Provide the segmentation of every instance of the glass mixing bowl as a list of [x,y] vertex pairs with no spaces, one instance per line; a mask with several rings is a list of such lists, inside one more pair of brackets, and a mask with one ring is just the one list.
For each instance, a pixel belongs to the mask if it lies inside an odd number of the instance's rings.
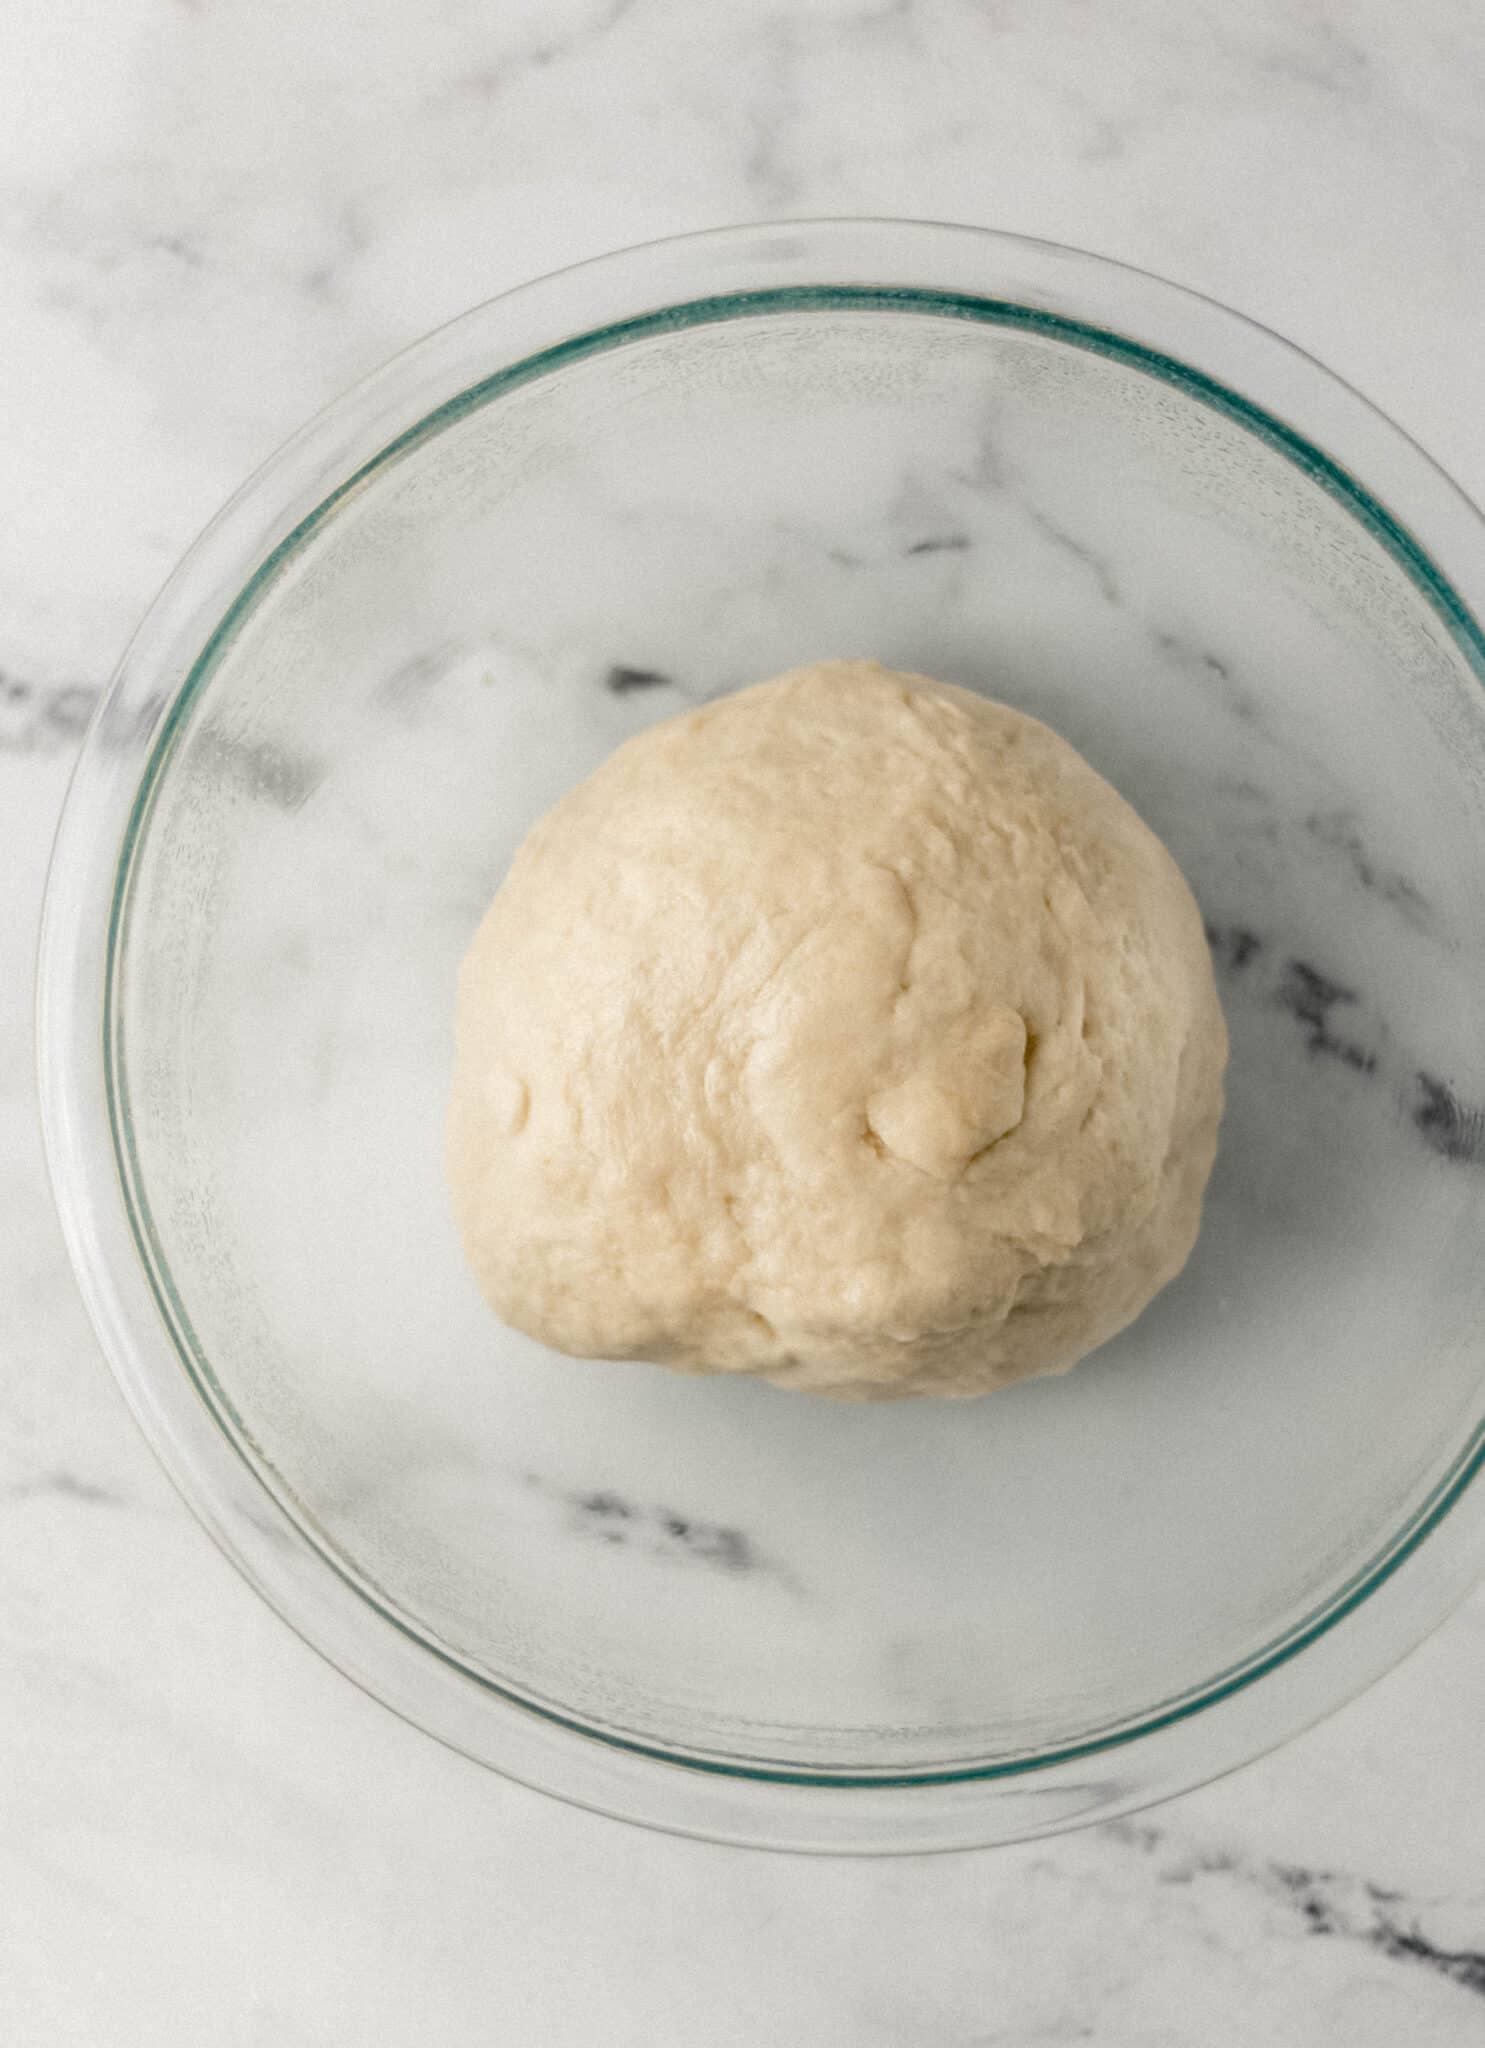
[[[280,1613],[345,1672],[426,1730],[515,1778],[622,1816],[717,1838],[798,1849],[909,1850],[995,1842],[1115,1814],[1248,1759],[1391,1666],[1467,1588],[1485,1554],[1485,1256],[1485,801],[1485,549],[1478,515],[1407,438],[1310,359],[1213,303],[1082,253],[956,227],[852,221],[730,230],[618,254],[512,293],[422,341],[306,429],[232,502],[180,567],[129,651],[85,746],[55,855],[41,981],[44,1107],[64,1226],[102,1340],[145,1430],[202,1520]],[[991,692],[1049,721],[1123,791],[1172,847],[1204,906],[1232,1032],[1230,1103],[1203,1236],[1187,1271],[1127,1333],[1071,1374],[968,1403],[839,1406],[748,1384],[558,1358],[498,1325],[475,1295],[447,1214],[440,1158],[455,966],[516,842],[548,803],[646,723],[793,663],[862,654]]]

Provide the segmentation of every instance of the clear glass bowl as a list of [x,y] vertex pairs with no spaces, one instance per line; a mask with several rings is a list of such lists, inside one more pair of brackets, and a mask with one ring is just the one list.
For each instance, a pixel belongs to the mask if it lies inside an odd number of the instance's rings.
[[[1482,1563],[1485,1060],[1478,1009],[1485,965],[1485,551],[1479,517],[1407,438],[1310,359],[1211,302],[1083,254],[962,228],[853,221],[724,231],[619,254],[510,294],[421,342],[306,429],[228,507],[176,573],[127,656],[86,744],[55,855],[41,983],[44,1105],[63,1221],[104,1346],[150,1438],[200,1516],[278,1611],[344,1671],[423,1728],[520,1780],[632,1819],[730,1840],[806,1849],[915,1850],[1018,1838],[1121,1812],[1250,1758],[1391,1666],[1466,1588]],[[990,691],[1046,719],[1092,758],[1173,847],[1206,910],[1233,1037],[1229,1109],[1203,1237],[1188,1271],[1131,1330],[1070,1376],[968,1403],[840,1407],[749,1385],[555,1357],[497,1325],[474,1295],[446,1211],[440,1156],[454,967],[519,836],[556,796],[646,722],[793,663],[862,654]]]

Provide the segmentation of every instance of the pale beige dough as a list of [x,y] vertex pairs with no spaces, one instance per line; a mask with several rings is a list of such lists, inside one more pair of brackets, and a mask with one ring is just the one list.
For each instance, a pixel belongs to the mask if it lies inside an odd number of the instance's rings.
[[1021,713],[929,679],[844,660],[802,668],[663,723],[629,741],[534,826],[485,916],[460,972],[447,1155],[454,1212],[476,1280],[500,1317],[565,1352],[761,1376],[790,1387],[840,1396],[971,1395],[1068,1366],[1127,1324],[1182,1267],[1195,1240],[1221,1112],[1227,1039],[1200,915],[1174,860],[1130,807],[1064,740]]

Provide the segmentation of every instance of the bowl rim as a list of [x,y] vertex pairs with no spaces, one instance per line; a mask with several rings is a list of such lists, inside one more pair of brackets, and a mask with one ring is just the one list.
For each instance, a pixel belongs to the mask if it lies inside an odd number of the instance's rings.
[[[116,994],[134,863],[165,767],[188,712],[248,612],[294,555],[352,494],[458,418],[559,365],[665,331],[788,310],[891,309],[1026,328],[1132,364],[1238,422],[1337,498],[1413,579],[1478,677],[1485,680],[1479,512],[1404,432],[1301,350],[1212,300],[1101,257],[996,231],[920,222],[823,219],[726,228],[652,242],[576,265],[486,302],[415,343],[314,418],[246,483],[187,553],[131,642],[86,734],[59,826],[46,895],[38,976],[38,1055],[47,1156],[68,1248],[105,1355],[165,1470],[230,1559],[299,1635],[405,1718],[508,1775],[600,1810],[682,1832],[773,1847],[911,1851],[1012,1839],[1123,1812],[1236,1766],[1351,1696],[1427,1634],[1485,1566],[1485,1489],[1475,1488],[1468,1525],[1455,1513],[1447,1545],[1436,1535],[1485,1461],[1485,1420],[1381,1550],[1273,1645],[1125,1725],[1022,1758],[902,1771],[817,1770],[672,1750],[584,1720],[494,1681],[409,1624],[296,1511],[288,1483],[253,1459],[250,1436],[194,1338],[152,1230],[129,1127]],[[1337,1626],[1390,1590],[1391,1628],[1373,1625],[1365,1642]]]

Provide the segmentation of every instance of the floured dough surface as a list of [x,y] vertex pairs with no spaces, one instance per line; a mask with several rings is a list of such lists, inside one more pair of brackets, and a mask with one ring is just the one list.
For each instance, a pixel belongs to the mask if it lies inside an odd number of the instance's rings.
[[1227,1040],[1199,912],[1171,856],[1135,813],[1070,746],[1037,721],[966,691],[863,661],[806,666],[661,724],[632,739],[537,823],[518,852],[460,970],[447,1155],[454,1212],[477,1282],[500,1317],[563,1352],[765,1376],[781,1385],[839,1396],[970,1395],[1066,1367],[1128,1323],[1182,1267],[1194,1241],[1216,1141]]

